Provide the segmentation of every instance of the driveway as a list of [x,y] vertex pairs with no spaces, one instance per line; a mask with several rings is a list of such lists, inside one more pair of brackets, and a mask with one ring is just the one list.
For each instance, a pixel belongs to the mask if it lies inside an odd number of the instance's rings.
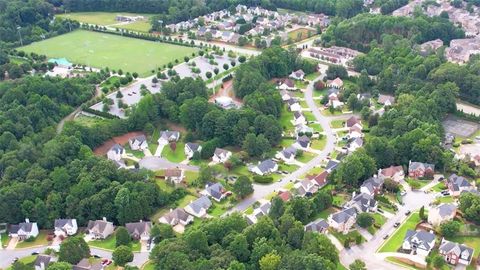
[[317,156],[292,173],[283,177],[281,180],[269,185],[262,185],[254,184],[254,193],[249,197],[239,203],[229,211],[226,214],[236,211],[240,211],[241,212],[247,209],[250,205],[272,193],[278,191],[290,182],[293,182],[321,163],[335,148],[335,137],[330,125],[330,119],[327,117],[321,114],[313,97],[314,81],[318,79],[322,79],[324,75],[320,76],[309,84],[305,92],[305,99],[309,108],[312,112],[317,122],[321,125],[327,140],[325,147]]
[[185,164],[173,163],[167,160],[160,157],[155,156],[151,156],[149,157],[145,157],[139,161],[139,164],[140,168],[145,168],[153,171],[165,169],[178,168],[183,169],[189,171],[199,171],[199,167],[197,166],[187,165]]

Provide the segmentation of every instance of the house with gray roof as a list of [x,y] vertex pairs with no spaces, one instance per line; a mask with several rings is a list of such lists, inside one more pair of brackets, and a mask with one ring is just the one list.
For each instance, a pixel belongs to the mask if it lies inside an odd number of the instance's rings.
[[88,236],[92,239],[105,239],[109,236],[113,234],[115,228],[112,222],[108,222],[105,217],[101,220],[89,221],[87,227],[87,232]]
[[166,214],[162,216],[159,220],[160,223],[167,224],[173,226],[182,225],[180,226],[185,226],[189,224],[194,220],[193,216],[189,215],[184,209],[180,208],[177,208],[173,210],[172,209]]
[[428,215],[428,222],[434,226],[438,226],[443,223],[454,219],[457,210],[457,206],[453,204],[449,203],[443,203],[439,205],[431,207],[429,210]]
[[141,240],[148,241],[150,238],[150,231],[152,227],[152,222],[139,220],[139,222],[127,223],[125,225],[126,228],[132,238],[136,240]]
[[258,175],[266,175],[277,171],[278,169],[278,164],[274,161],[272,159],[268,159],[261,162],[256,166],[252,166],[249,168],[251,172],[252,172]]
[[402,249],[408,252],[413,252],[420,256],[427,257],[430,252],[433,248],[435,244],[435,234],[426,231],[420,230],[421,231],[408,230],[406,234],[402,245]]
[[34,264],[34,269],[37,270],[46,270],[53,258],[47,255],[46,255],[41,254],[36,257]]
[[216,148],[213,155],[212,160],[215,163],[223,163],[227,161],[232,155],[232,152],[229,151],[221,148]]
[[374,176],[375,177],[371,177],[364,181],[364,182],[360,188],[360,192],[372,196],[380,194],[383,188],[384,180],[385,179],[381,178]]
[[304,71],[300,69],[299,70],[292,72],[289,77],[296,80],[303,80],[305,75]]
[[200,217],[205,217],[207,214],[208,209],[212,206],[212,202],[210,200],[207,196],[201,196],[201,197],[193,201],[184,208],[185,211],[191,215],[197,217],[202,218]]
[[452,265],[462,264],[467,266],[470,265],[474,253],[474,249],[462,244],[461,244],[443,239],[439,247],[439,254],[443,256],[446,262]]
[[54,232],[55,236],[59,236],[64,237],[70,236],[76,234],[78,230],[77,220],[75,219],[55,219],[54,224]]
[[129,139],[129,144],[131,149],[134,150],[138,150],[142,151],[148,148],[148,144],[147,139],[145,135],[140,135]]
[[327,232],[329,226],[328,223],[325,219],[318,219],[305,225],[304,228],[306,232],[310,231],[312,232],[323,233]]
[[355,224],[357,215],[357,211],[354,207],[350,208],[344,209],[340,211],[329,215],[328,220],[328,225],[337,231],[346,234],[349,232],[351,227]]
[[212,198],[216,201],[219,202],[226,197],[232,193],[228,191],[223,187],[224,186],[220,183],[207,183],[207,184],[204,190],[200,192],[200,194],[211,197]]
[[252,214],[248,215],[245,216],[246,219],[248,224],[251,225],[257,223],[260,218],[267,215],[269,212],[271,207],[271,203],[268,201],[264,201],[266,202],[261,203],[259,207],[255,208]]
[[316,184],[316,182],[308,179],[306,179],[295,183],[294,188],[295,188],[295,192],[297,195],[302,197],[306,196],[310,196],[317,192],[318,191],[318,187]]
[[10,225],[8,232],[10,237],[18,238],[19,240],[23,240],[37,237],[39,233],[38,227],[36,222],[31,222],[28,218],[23,222],[18,224],[12,225]]
[[305,135],[304,135],[297,138],[295,143],[293,145],[295,148],[303,150],[308,149],[310,147],[310,143],[311,141],[309,137]]
[[376,212],[378,206],[378,202],[374,199],[374,196],[364,193],[360,193],[356,196],[354,192],[353,197],[351,201],[347,202],[346,207],[350,208],[354,208],[360,213],[365,212],[369,213]]
[[284,161],[287,163],[291,163],[295,160],[296,152],[297,154],[297,149],[291,146],[290,146],[277,153],[275,157]]
[[329,174],[330,173],[337,168],[338,164],[339,166],[339,161],[330,159],[327,163],[326,166],[326,170]]
[[445,183],[452,196],[460,196],[462,192],[475,190],[475,188],[465,177],[459,176],[453,173],[450,177],[446,178]]
[[122,159],[122,157],[125,153],[125,149],[120,145],[119,144],[115,144],[108,150],[107,154],[107,158],[114,161],[118,161]]
[[196,152],[200,153],[199,152],[201,151],[202,147],[200,144],[196,143],[193,143],[189,142],[185,144],[184,151],[185,154],[188,159],[191,159]]
[[180,132],[176,131],[171,131],[167,130],[165,131],[161,131],[160,136],[158,140],[158,144],[161,145],[165,145],[170,143],[171,142],[176,142],[179,140],[180,136]]
[[93,263],[92,264],[88,258],[85,258],[71,268],[74,270],[103,270],[104,268],[105,267],[101,264],[103,263],[99,261]]

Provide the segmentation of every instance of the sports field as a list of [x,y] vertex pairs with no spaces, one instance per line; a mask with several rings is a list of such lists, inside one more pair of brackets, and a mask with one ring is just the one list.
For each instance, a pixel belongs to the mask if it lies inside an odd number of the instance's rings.
[[151,75],[151,70],[155,69],[175,60],[183,61],[184,56],[190,55],[198,49],[188,47],[124,37],[111,34],[100,33],[83,30],[76,30],[76,31],[38,42],[36,42],[18,49],[29,53],[34,52],[38,54],[43,54],[50,58],[59,58],[63,57],[67,58],[70,62],[98,68],[122,69],[123,71],[136,72],[143,76]]
[[[137,31],[144,32],[148,32],[151,27],[149,20],[152,15],[150,14],[119,13],[107,12],[78,12],[74,13],[60,14],[55,16],[62,18],[66,18],[78,21],[84,23],[99,25],[104,26],[108,26],[114,28],[119,28]],[[120,22],[115,19],[117,15],[130,16],[144,16],[147,20],[141,20],[133,22]]]

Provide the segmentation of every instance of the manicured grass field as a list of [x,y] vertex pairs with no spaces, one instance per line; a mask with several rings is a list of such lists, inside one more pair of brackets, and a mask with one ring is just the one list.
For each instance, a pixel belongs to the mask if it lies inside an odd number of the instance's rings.
[[29,53],[33,52],[46,55],[51,58],[56,58],[65,57],[71,62],[99,68],[108,67],[112,69],[134,72],[138,72],[142,76],[150,75],[152,70],[162,66],[177,59],[181,60],[185,56],[197,51],[197,49],[188,47],[142,40],[114,35],[83,30],[76,30],[76,31],[34,43],[18,49]]
[[[19,259],[18,261],[26,265],[26,269],[33,269],[34,267],[34,265],[33,265],[37,257],[37,255],[30,255],[32,256],[27,256]],[[13,267],[8,267],[7,270],[11,270],[12,268]]]
[[10,239],[9,238],[7,233],[2,233],[0,237],[1,237],[1,242],[2,246],[6,246],[8,243]]
[[176,147],[174,152],[171,148],[170,145],[167,145],[163,148],[162,153],[162,157],[163,157],[170,161],[175,163],[179,163],[184,160],[186,159],[186,157],[184,151],[185,143],[181,142],[177,142]]
[[314,154],[307,152],[303,152],[303,155],[300,157],[295,158],[299,161],[299,162],[306,163],[313,159],[315,156]]
[[[96,247],[102,249],[109,250],[113,251],[116,247],[116,240],[115,235],[111,235],[104,240],[99,240],[89,241],[88,244],[89,246]],[[140,251],[141,246],[139,242],[140,241],[131,241],[130,246],[134,252],[136,251]]]
[[378,252],[396,252],[401,246],[404,238],[407,231],[415,229],[415,226],[420,222],[420,218],[419,213],[413,213],[395,232],[384,244],[379,250]]
[[288,32],[288,37],[292,39],[292,40],[296,42],[309,38],[309,36],[313,35],[314,33],[314,31],[304,28],[301,28]]
[[323,150],[325,148],[326,142],[326,138],[325,136],[320,139],[316,139],[312,140],[311,147],[312,148],[316,150]]
[[[136,31],[147,32],[150,30],[151,26],[149,20],[150,14],[119,13],[103,12],[78,12],[74,13],[62,14],[56,15],[61,18],[66,18],[89,24],[94,24],[104,26],[110,26],[115,28],[119,28],[132,30]],[[119,25],[121,22],[115,20],[117,15],[132,16],[138,16],[140,15],[146,17],[146,20],[142,21],[138,21],[126,24]]]
[[413,189],[420,189],[422,188],[431,182],[431,180],[420,180],[416,179],[406,178],[406,180],[405,180],[412,188]]
[[[361,234],[357,231],[352,231],[347,234],[340,233],[335,231],[333,234],[340,242],[340,243],[344,244],[346,239],[350,238],[353,241],[349,244],[352,246],[352,245],[356,245],[355,240],[360,234],[361,237]],[[364,242],[365,242],[365,237],[364,239],[362,235],[362,240],[360,244]]]
[[281,115],[279,120],[281,125],[285,132],[293,132],[295,128],[291,121],[292,119],[293,121],[293,112],[288,111],[286,108],[283,111],[282,109]]
[[47,237],[47,232],[44,231],[40,231],[38,235],[35,239],[34,241],[29,242],[23,241],[17,243],[16,248],[26,248],[38,246],[46,245],[48,244]]
[[310,74],[309,74],[305,76],[305,79],[308,80],[312,81],[313,80],[320,76],[320,72],[315,72]]
[[345,124],[345,121],[341,120],[332,120],[330,124],[332,128],[338,129],[339,128],[343,128]]

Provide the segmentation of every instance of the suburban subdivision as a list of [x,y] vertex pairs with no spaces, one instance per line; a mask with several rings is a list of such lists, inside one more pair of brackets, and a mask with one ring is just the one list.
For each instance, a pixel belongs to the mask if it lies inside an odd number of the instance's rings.
[[480,2],[475,0],[378,0],[273,0],[257,1],[235,0],[150,0],[138,1],[116,0],[0,0],[0,270],[178,270],[182,269],[279,270],[480,269],[480,57]]

